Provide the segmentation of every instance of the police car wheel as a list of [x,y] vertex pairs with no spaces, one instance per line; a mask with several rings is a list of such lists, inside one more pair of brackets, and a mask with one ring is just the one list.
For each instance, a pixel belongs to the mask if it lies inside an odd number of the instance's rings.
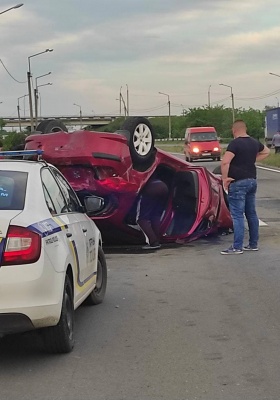
[[102,303],[103,300],[105,295],[107,283],[107,267],[105,258],[104,253],[101,247],[99,247],[98,254],[97,270],[96,285],[94,289],[90,294],[86,300],[85,303],[88,305],[96,305]]
[[46,351],[50,353],[67,353],[71,352],[74,346],[74,335],[73,331],[74,325],[74,316],[73,295],[73,291],[71,283],[69,278],[66,274],[62,304],[61,314],[59,322],[56,326],[46,328],[42,330],[43,338],[44,343]]

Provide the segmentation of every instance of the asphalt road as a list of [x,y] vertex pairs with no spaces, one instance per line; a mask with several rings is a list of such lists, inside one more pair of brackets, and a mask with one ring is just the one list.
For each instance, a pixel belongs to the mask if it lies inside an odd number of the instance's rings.
[[[210,236],[185,245],[164,247],[156,253],[145,254],[129,248],[106,251],[108,266],[108,288],[105,303],[92,307],[81,306],[76,312],[76,347],[71,355],[55,356],[44,354],[39,337],[34,334],[16,335],[3,338],[0,342],[0,358],[1,400],[65,400],[246,400],[279,400],[280,394],[280,312],[280,288],[279,217],[280,202],[279,173],[259,170],[258,210],[260,219],[268,225],[260,227],[260,251],[236,256],[221,256],[219,252],[231,244],[232,236]],[[217,163],[209,163],[212,169]]]

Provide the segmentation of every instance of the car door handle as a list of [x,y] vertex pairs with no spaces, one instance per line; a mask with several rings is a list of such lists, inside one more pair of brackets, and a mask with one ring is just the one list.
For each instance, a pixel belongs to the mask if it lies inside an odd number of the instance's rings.
[[86,230],[88,229],[84,228],[81,230],[85,233],[88,231]]
[[67,238],[72,237],[72,233],[66,233],[66,236]]

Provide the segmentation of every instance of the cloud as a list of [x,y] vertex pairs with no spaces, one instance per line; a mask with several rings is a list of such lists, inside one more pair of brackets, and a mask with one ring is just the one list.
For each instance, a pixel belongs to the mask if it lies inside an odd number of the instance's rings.
[[[177,0],[170,1],[164,0],[73,0],[47,1],[28,0],[21,8],[0,15],[1,58],[12,75],[19,81],[25,81],[29,56],[52,47],[54,51],[30,59],[33,78],[52,70],[52,75],[39,81],[45,83],[50,79],[54,85],[42,88],[42,111],[46,114],[70,114],[78,111],[72,106],[74,102],[81,104],[86,113],[93,109],[100,113],[119,112],[118,98],[120,87],[129,88],[132,109],[137,114],[145,111],[166,113],[166,99],[157,92],[162,91],[172,95],[173,112],[180,112],[181,104],[189,106],[206,104],[209,84],[213,101],[228,97],[228,90],[219,86],[220,81],[233,86],[238,105],[262,107],[274,98],[247,103],[241,97],[257,97],[277,89],[277,78],[272,79],[268,72],[278,72],[279,60],[278,50],[280,30],[278,20],[280,5],[277,0],[256,1],[200,0],[193,1]],[[27,90],[26,84],[20,84],[13,80],[0,64],[1,93],[1,111],[6,115],[15,113],[17,98],[25,94]]]

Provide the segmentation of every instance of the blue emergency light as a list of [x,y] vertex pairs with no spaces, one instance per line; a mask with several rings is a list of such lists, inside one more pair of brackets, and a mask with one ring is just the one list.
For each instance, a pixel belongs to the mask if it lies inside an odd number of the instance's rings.
[[38,156],[43,154],[43,150],[21,150],[19,151],[0,151],[0,156],[26,156],[30,155],[30,156],[34,155],[38,155]]

